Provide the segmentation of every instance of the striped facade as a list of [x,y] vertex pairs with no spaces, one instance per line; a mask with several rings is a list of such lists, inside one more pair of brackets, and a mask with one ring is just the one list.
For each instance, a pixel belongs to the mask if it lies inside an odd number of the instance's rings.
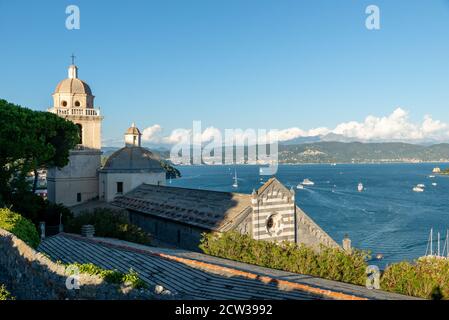
[[151,234],[155,239],[183,248],[191,250],[198,250],[202,233],[235,231],[244,234],[249,234],[254,240],[277,241],[287,241],[306,245],[317,250],[323,245],[329,247],[340,247],[337,243],[295,204],[295,190],[287,188],[273,176],[265,184],[251,194],[245,194],[162,186],[143,184],[125,195],[114,199],[112,205],[125,209],[129,212],[131,221]]
[[296,242],[296,227],[295,214],[296,210],[295,201],[295,195],[293,190],[289,190],[276,180],[272,179],[270,183],[265,185],[256,192],[253,192],[251,205],[252,207],[252,237],[257,240],[282,241],[287,241]]

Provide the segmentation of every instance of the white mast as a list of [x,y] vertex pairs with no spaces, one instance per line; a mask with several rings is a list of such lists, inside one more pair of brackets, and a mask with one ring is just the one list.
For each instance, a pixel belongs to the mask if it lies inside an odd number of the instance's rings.
[[437,240],[437,255],[439,258],[440,254],[440,234],[438,231],[437,235],[438,239]]
[[448,243],[448,229],[446,233],[446,238],[444,244],[442,252],[442,256],[444,257],[445,255],[445,251],[446,253],[446,257],[449,257],[449,253],[448,250],[449,252]]
[[433,253],[433,228],[431,228],[430,235],[430,254],[432,257]]

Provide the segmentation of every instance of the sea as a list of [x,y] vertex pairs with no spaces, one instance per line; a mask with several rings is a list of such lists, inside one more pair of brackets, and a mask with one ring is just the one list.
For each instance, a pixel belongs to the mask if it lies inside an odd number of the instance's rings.
[[[443,168],[448,167],[448,163],[391,163],[387,164],[338,164],[333,166],[329,164],[280,165],[275,175],[285,186],[295,188],[297,205],[335,240],[340,243],[346,234],[351,238],[353,247],[371,251],[373,259],[379,254],[383,255],[383,260],[376,260],[377,265],[384,268],[390,263],[406,260],[411,261],[425,254],[428,244],[430,229],[433,228],[434,238],[434,250],[437,250],[437,232],[441,234],[440,250],[443,251],[447,229],[449,229],[449,176],[438,175],[434,178],[429,177],[436,166]],[[250,165],[214,166],[201,165],[197,166],[178,166],[183,177],[170,181],[169,185],[190,188],[245,193],[250,193],[261,186],[270,176],[259,176],[259,166]],[[296,185],[306,178],[312,180],[316,185],[297,190]],[[421,183],[425,185],[424,192],[414,192],[412,188]],[[238,178],[238,188],[232,187],[235,171]],[[358,192],[357,187],[360,182],[364,185],[364,192]]]

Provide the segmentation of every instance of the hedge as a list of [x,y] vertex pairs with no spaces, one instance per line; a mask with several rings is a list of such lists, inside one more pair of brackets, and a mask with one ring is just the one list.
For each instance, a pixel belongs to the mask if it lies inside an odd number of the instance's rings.
[[8,291],[4,285],[0,285],[0,300],[15,300],[15,296],[14,298],[9,291]]
[[355,250],[349,254],[339,248],[330,248],[322,247],[319,253],[309,247],[285,241],[280,243],[266,241],[254,240],[250,236],[241,234],[236,232],[226,232],[221,234],[215,233],[203,234],[200,247],[204,253],[211,255],[261,266],[276,269],[297,273],[305,274],[338,281],[360,285],[365,285],[366,279],[365,271],[366,272],[368,253],[363,251]]
[[4,229],[12,233],[19,238],[32,247],[36,249],[40,242],[40,238],[36,228],[34,224],[29,220],[23,217],[19,214],[14,212],[7,208],[2,208],[0,211],[0,228]]
[[444,258],[432,257],[423,257],[411,263],[409,262],[401,262],[392,264],[386,268],[381,278],[381,287],[383,290],[429,299],[449,299],[449,260]]
[[150,235],[137,226],[129,223],[125,214],[120,211],[106,208],[97,208],[92,211],[86,211],[81,213],[77,216],[69,220],[65,227],[65,231],[80,234],[81,232],[81,226],[89,224],[95,226],[95,235],[101,237],[106,237],[115,238],[127,241],[148,245],[151,241]]

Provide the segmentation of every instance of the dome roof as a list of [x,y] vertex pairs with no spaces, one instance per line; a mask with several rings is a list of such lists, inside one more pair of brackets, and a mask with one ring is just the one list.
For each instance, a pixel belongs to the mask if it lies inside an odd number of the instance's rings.
[[69,78],[62,80],[57,86],[54,93],[66,93],[79,94],[83,94],[92,95],[91,89],[90,88],[88,84],[77,78]]
[[125,134],[140,135],[141,135],[141,134],[140,130],[136,127],[134,126],[134,122],[133,125],[129,128],[128,129]]
[[124,172],[163,172],[164,170],[161,165],[159,157],[148,150],[142,147],[131,146],[127,146],[120,149],[113,153],[108,159],[101,171]]

